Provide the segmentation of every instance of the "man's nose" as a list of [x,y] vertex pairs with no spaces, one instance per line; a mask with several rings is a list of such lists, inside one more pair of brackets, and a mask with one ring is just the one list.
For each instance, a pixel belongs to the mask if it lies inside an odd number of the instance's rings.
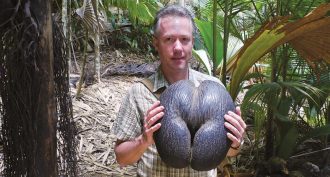
[[181,41],[178,39],[177,39],[174,44],[174,51],[182,51],[183,47]]

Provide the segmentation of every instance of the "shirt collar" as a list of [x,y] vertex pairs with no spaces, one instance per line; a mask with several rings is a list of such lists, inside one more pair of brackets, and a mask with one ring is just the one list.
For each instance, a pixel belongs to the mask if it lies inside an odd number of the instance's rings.
[[[154,84],[154,87],[152,91],[154,92],[154,93],[160,89],[165,87],[166,88],[170,85],[168,81],[166,80],[164,75],[159,67],[157,70],[157,71],[152,79]],[[198,85],[198,81],[196,77],[195,76],[195,71],[189,67],[188,75],[188,79],[191,81],[196,85]]]
[[165,88],[169,86],[169,84],[167,80],[165,78],[160,68],[160,66],[157,70],[157,71],[154,76],[153,81],[154,81],[154,85],[153,92],[155,92],[164,87],[165,87]]

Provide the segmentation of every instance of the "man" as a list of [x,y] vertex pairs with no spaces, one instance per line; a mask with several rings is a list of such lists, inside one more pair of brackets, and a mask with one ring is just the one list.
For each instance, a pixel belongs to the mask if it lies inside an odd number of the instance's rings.
[[[137,162],[137,176],[144,176],[217,176],[216,169],[208,171],[196,171],[189,167],[181,169],[171,168],[161,161],[156,149],[153,138],[153,133],[161,127],[161,123],[154,123],[164,115],[164,108],[153,94],[143,83],[137,83],[133,85],[124,99],[113,127],[113,131],[117,138],[115,148],[116,160],[122,166],[128,165]],[[153,92],[155,93],[169,86],[170,84],[180,80],[187,79],[191,80],[197,87],[202,80],[212,80],[220,83],[218,79],[198,72],[190,69],[188,63],[192,56],[193,41],[194,43],[193,34],[196,29],[192,16],[185,8],[176,5],[172,5],[164,8],[158,12],[154,24],[154,36],[153,43],[155,48],[159,54],[161,64],[157,72],[148,78],[153,84]],[[230,112],[225,115],[225,126],[231,133],[226,134],[232,142],[231,147],[226,156],[235,156],[238,152],[238,148],[241,144],[243,135],[245,131],[246,126],[240,115],[240,111],[238,107],[236,113]]]

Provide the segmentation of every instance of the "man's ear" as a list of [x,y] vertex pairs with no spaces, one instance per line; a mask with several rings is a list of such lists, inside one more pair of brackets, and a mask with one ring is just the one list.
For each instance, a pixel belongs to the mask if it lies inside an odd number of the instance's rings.
[[159,43],[159,42],[157,38],[155,37],[153,37],[153,45],[157,52],[159,47],[159,45],[158,47]]

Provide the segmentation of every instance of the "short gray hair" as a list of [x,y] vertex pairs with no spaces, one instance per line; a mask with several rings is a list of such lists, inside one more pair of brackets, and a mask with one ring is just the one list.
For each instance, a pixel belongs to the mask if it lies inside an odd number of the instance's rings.
[[152,31],[154,36],[156,36],[156,33],[158,33],[160,20],[162,18],[170,16],[171,17],[184,17],[190,20],[193,28],[193,35],[197,32],[196,25],[193,18],[194,18],[193,14],[187,9],[186,8],[179,5],[175,5],[175,4],[173,5],[169,5],[164,7],[158,11],[154,20]]

